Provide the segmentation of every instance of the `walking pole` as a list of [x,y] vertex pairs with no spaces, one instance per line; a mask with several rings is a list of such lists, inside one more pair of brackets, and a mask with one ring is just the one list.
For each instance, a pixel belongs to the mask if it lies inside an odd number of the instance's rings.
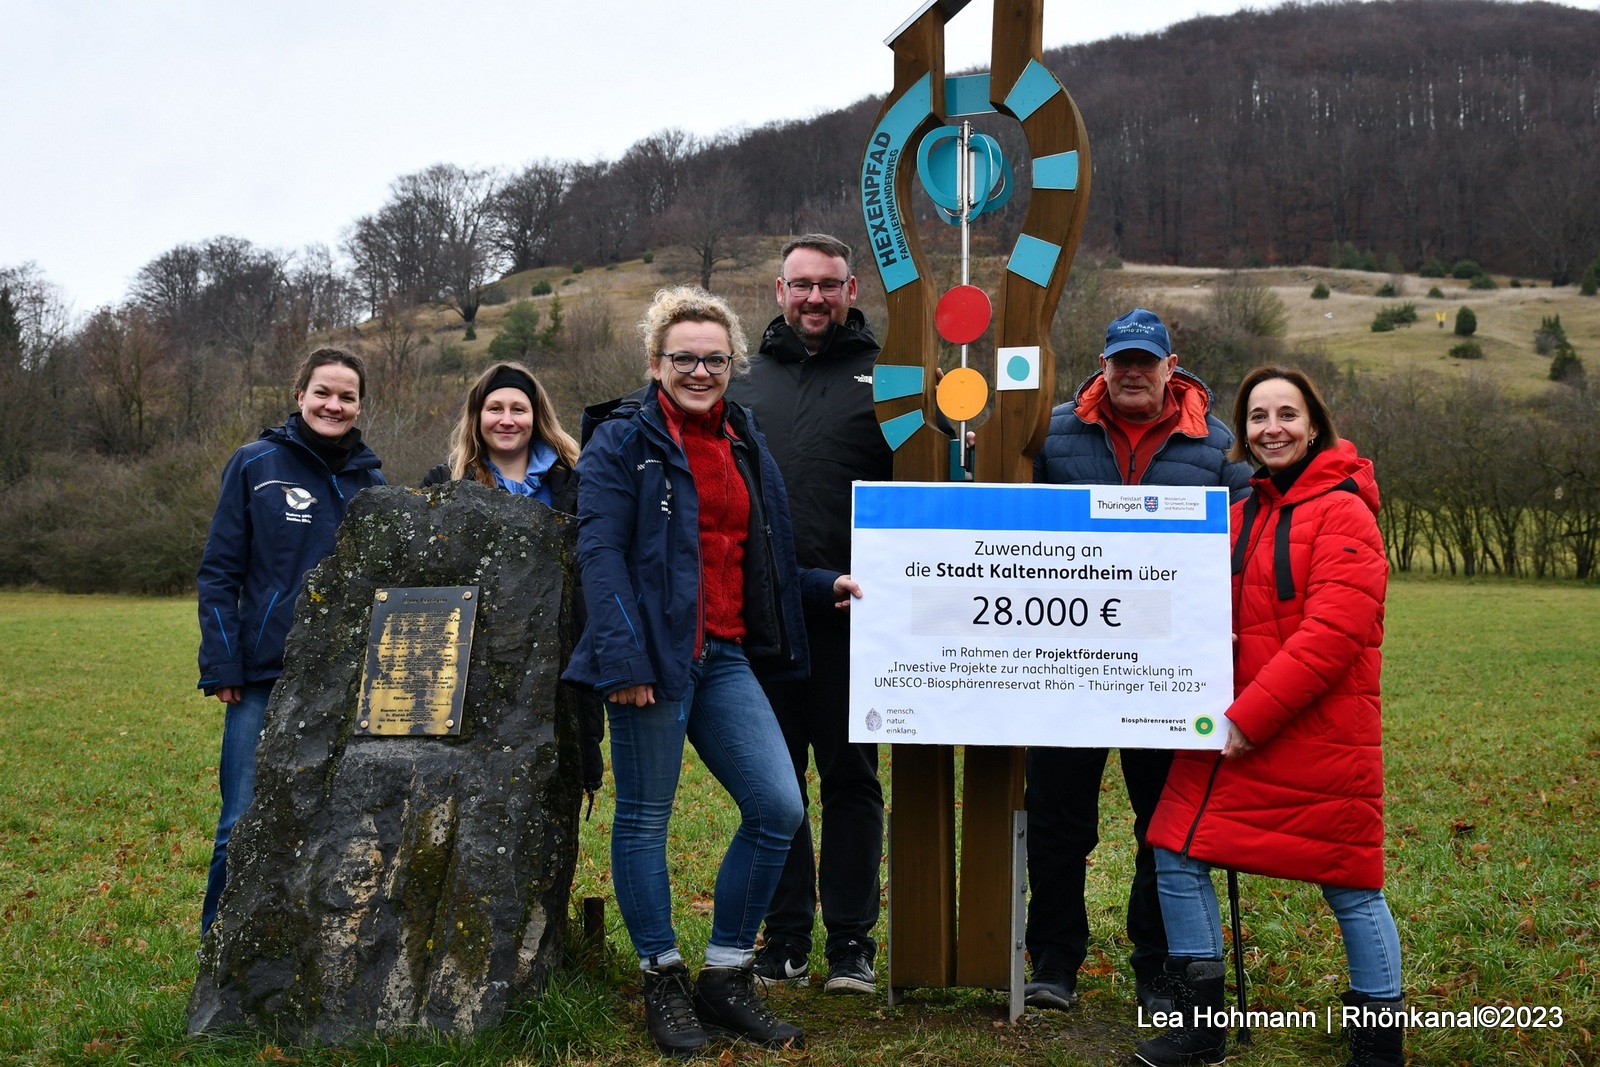
[[[1239,888],[1237,872],[1230,869],[1227,873],[1228,896],[1230,908],[1235,971],[1236,1002],[1242,1017],[1246,1009],[1245,1000],[1245,979],[1242,952],[1242,940],[1239,899]],[[1242,1024],[1237,1035],[1237,1044],[1246,1045],[1251,1044],[1251,1034],[1248,1025]]]

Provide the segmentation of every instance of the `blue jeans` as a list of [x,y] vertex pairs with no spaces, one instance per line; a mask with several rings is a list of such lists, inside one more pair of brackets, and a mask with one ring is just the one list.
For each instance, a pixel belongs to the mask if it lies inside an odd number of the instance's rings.
[[803,955],[809,955],[819,898],[826,933],[825,954],[830,961],[845,952],[852,942],[876,949],[871,935],[879,917],[879,873],[884,839],[884,803],[878,775],[877,745],[849,742],[849,615],[829,605],[805,612],[812,668],[810,678],[763,683],[789,748],[797,786],[805,805],[807,769],[814,752],[821,812],[820,862],[813,844],[810,820],[803,817],[793,839],[766,921],[766,943],[782,943]]
[[222,802],[201,916],[202,938],[215,920],[219,900],[226,883],[226,861],[227,845],[233,826],[253,802],[256,749],[264,722],[264,715],[273,684],[243,686],[241,700],[237,703],[223,706],[226,710],[218,773]]
[[790,841],[804,814],[801,797],[777,720],[739,645],[708,638],[701,658],[691,669],[689,688],[681,701],[661,701],[641,708],[607,703],[616,803],[611,845],[612,877],[620,911],[640,961],[662,965],[680,958],[671,915],[671,896],[666,853],[668,824],[674,805],[686,738],[738,806],[741,820],[724,856],[715,882],[708,962],[727,964],[747,960],[785,862]]
[[[1396,1000],[1402,996],[1400,980],[1401,955],[1398,934],[1382,890],[1344,888],[1326,885],[1319,887],[1339,922],[1346,953],[1351,990],[1379,1000]],[[1157,847],[1155,855],[1161,906],[1171,956],[1220,959],[1223,954],[1223,933],[1218,901],[1210,878],[1211,866],[1201,861]]]

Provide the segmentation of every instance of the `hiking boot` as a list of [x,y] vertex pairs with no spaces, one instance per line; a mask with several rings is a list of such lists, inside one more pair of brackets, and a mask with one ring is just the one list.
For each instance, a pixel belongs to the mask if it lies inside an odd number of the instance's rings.
[[1221,1012],[1224,1006],[1225,968],[1222,959],[1193,959],[1185,957],[1169,957],[1164,967],[1177,983],[1174,987],[1175,1009],[1183,1012],[1183,1023],[1158,1037],[1140,1044],[1136,1050],[1136,1059],[1153,1067],[1195,1067],[1199,1065],[1220,1065],[1226,1060],[1226,1026],[1213,1024],[1210,1012]]
[[698,1019],[694,1004],[693,986],[686,966],[681,961],[663,966],[642,971],[645,1006],[645,1025],[650,1036],[665,1054],[676,1057],[689,1057],[706,1045],[708,1038]]
[[1340,995],[1344,1006],[1363,1008],[1362,1014],[1345,1027],[1351,1046],[1351,1055],[1345,1067],[1404,1067],[1405,1061],[1403,1047],[1404,1025],[1393,1021],[1387,1026],[1379,1024],[1392,1019],[1387,1013],[1398,1016],[1404,1007],[1404,999],[1378,1000],[1353,991],[1346,991]]
[[1065,1010],[1073,1006],[1079,999],[1075,989],[1076,974],[1050,968],[1036,970],[1031,981],[1026,984],[1024,991],[1024,1003],[1029,1007]]
[[808,955],[797,947],[781,941],[769,941],[757,952],[754,962],[755,977],[764,989],[789,984],[806,982],[810,976]]
[[874,968],[875,948],[869,941],[851,940],[830,959],[828,973],[823,988],[827,993],[859,993],[872,994],[877,990]]
[[804,1047],[804,1034],[799,1028],[780,1020],[767,1008],[759,991],[753,969],[748,967],[704,967],[700,973],[694,993],[694,1009],[707,1029],[764,1046],[799,1049]]
[[1147,1016],[1160,1012],[1169,1012],[1175,1010],[1178,987],[1182,984],[1179,977],[1164,970],[1148,975],[1136,973],[1136,997]]

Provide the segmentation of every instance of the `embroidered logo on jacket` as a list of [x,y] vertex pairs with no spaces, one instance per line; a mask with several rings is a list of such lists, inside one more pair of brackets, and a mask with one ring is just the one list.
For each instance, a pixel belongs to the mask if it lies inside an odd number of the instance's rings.
[[290,510],[285,512],[285,520],[292,522],[308,524],[314,521],[309,510],[317,500],[309,491],[299,486],[286,485],[282,486],[285,496],[285,502]]

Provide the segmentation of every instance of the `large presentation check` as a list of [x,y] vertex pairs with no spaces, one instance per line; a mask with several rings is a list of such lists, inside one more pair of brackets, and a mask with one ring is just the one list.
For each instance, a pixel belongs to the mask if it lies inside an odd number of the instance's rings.
[[1226,736],[1225,711],[1233,697],[1227,489],[1205,488],[858,482],[854,488],[852,571],[865,593],[851,608],[851,740],[861,742],[1155,748],[1220,748]]

